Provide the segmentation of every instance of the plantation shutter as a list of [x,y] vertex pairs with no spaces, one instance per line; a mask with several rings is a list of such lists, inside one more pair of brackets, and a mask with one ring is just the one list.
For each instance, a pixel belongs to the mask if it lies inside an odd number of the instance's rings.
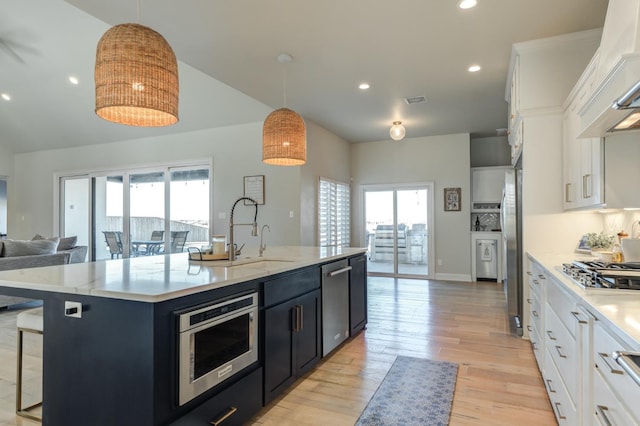
[[321,177],[319,181],[318,223],[319,231],[319,245],[325,247],[329,246],[336,247],[346,247],[350,246],[350,190],[348,184],[332,181]]

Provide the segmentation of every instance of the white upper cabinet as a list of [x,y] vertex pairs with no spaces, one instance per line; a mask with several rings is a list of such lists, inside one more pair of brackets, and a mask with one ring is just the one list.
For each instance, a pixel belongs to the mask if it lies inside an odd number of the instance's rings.
[[594,89],[594,77],[598,60],[598,51],[594,56],[567,99],[563,119],[563,176],[564,180],[563,195],[563,206],[565,210],[598,207],[602,205],[604,201],[603,143],[601,138],[578,138],[580,127],[579,111]]
[[472,211],[481,212],[499,211],[505,180],[505,172],[509,167],[480,167],[471,169],[472,179]]
[[512,164],[515,165],[524,149],[524,140],[530,141],[525,134],[526,129],[525,122],[527,117],[559,112],[571,88],[600,44],[601,29],[596,29],[515,44],[512,49],[509,71],[505,94],[505,98],[509,104],[509,142],[512,148]]

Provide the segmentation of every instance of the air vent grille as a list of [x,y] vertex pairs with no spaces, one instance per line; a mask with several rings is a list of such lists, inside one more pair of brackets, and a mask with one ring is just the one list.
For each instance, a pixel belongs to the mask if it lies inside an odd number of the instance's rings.
[[410,105],[413,104],[422,103],[426,102],[426,97],[424,96],[416,96],[412,97],[409,97],[404,99],[405,102]]

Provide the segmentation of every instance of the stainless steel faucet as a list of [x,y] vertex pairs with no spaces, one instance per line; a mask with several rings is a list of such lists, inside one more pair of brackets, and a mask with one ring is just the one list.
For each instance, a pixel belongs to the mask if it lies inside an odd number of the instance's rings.
[[265,227],[270,233],[270,229],[269,225],[266,224],[262,226],[260,234],[260,242],[259,253],[259,257],[262,257],[263,253],[266,249],[266,243],[263,244],[263,239]]
[[[232,261],[236,259],[236,251],[234,243],[234,226],[239,226],[243,225],[252,226],[251,236],[258,236],[257,219],[258,205],[256,201],[249,197],[239,197],[234,203],[231,209],[230,217],[229,232],[229,260]],[[233,220],[234,214],[234,210],[238,202],[242,201],[245,200],[252,202],[255,207],[254,219],[253,223],[244,223],[234,224]]]

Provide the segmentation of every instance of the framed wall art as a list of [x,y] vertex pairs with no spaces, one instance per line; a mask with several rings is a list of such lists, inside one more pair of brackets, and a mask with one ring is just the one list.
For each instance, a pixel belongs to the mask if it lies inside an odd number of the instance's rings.
[[[257,175],[255,176],[244,176],[244,196],[255,200],[257,204],[261,205],[265,204],[265,175]],[[254,205],[246,200],[245,199],[244,205]]]
[[444,188],[444,211],[461,211],[461,188]]

